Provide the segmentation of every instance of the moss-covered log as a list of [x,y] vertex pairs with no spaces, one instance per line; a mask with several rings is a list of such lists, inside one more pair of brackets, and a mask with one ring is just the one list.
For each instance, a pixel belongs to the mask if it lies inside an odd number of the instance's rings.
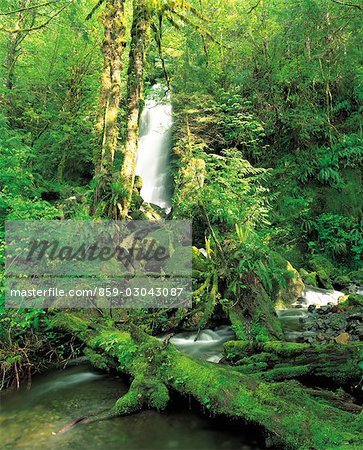
[[94,352],[105,355],[117,365],[118,370],[131,376],[133,381],[129,392],[116,403],[113,413],[125,414],[137,411],[144,407],[163,409],[167,404],[169,397],[169,391],[177,391],[185,396],[194,398],[201,406],[212,414],[221,414],[233,418],[261,425],[270,435],[274,442],[289,448],[308,449],[359,448],[359,430],[362,424],[363,414],[350,413],[332,405],[323,398],[314,395],[296,381],[273,382],[265,382],[258,377],[242,374],[233,368],[200,361],[187,356],[180,352],[171,344],[149,336],[132,326],[126,326],[122,330],[88,321],[69,314],[62,314],[55,317],[54,324],[75,334]]
[[358,342],[345,345],[337,343],[316,345],[282,342],[267,342],[263,343],[242,341],[231,341],[225,344],[226,360],[238,367],[241,372],[248,374],[257,374],[263,379],[276,381],[308,376],[321,377],[339,384],[358,384],[363,374],[359,364],[363,359],[363,343]]

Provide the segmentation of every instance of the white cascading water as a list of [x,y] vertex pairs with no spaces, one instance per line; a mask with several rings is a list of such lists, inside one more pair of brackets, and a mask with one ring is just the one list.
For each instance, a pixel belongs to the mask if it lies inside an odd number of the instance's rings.
[[330,303],[337,304],[340,297],[346,295],[342,292],[333,290],[327,290],[314,287],[308,285],[303,292],[301,297],[301,301],[298,301],[300,305],[307,308],[311,305],[315,305],[319,307],[328,305]]
[[211,362],[217,363],[223,358],[223,344],[228,341],[235,339],[235,335],[230,326],[224,325],[215,329],[214,331],[209,329],[203,330],[199,333],[193,332],[185,332],[176,334],[171,340],[171,341],[179,350],[204,360]]
[[277,312],[285,332],[285,338],[289,341],[297,341],[299,338],[312,336],[316,333],[309,331],[304,331],[304,322],[309,316],[308,307],[314,304],[317,308],[331,304],[337,305],[340,297],[346,295],[342,292],[333,290],[328,290],[317,288],[310,286],[306,286],[301,297],[293,306],[296,307],[279,310]]
[[[140,176],[142,180],[142,188],[140,194],[144,201],[150,204],[156,205],[163,209],[168,213],[171,209],[171,184],[169,170],[171,139],[171,130],[173,122],[172,117],[172,107],[169,95],[161,85],[158,84],[152,87],[150,98],[145,102],[145,106],[140,119],[140,136],[138,146],[138,150],[136,170],[136,175]],[[160,93],[164,94],[164,98],[160,99]]]

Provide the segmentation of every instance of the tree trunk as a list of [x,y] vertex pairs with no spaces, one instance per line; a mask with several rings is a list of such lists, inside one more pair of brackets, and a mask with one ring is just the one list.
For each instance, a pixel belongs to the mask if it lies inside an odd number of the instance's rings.
[[101,88],[99,100],[99,111],[96,129],[99,135],[100,143],[100,150],[97,157],[96,170],[96,175],[97,185],[95,195],[95,203],[96,207],[101,200],[113,175],[113,164],[119,135],[118,122],[120,110],[121,92],[122,55],[126,46],[125,33],[124,0],[107,0],[102,20],[105,29],[102,49],[104,57],[104,67],[101,79]]
[[334,397],[335,401],[339,395],[316,396],[316,391],[306,388],[296,381],[266,382],[255,376],[242,374],[233,368],[197,360],[180,352],[166,340],[162,341],[147,335],[134,326],[130,325],[119,329],[65,313],[56,315],[53,325],[71,332],[79,337],[92,350],[88,355],[94,364],[103,369],[109,365],[133,378],[129,392],[117,401],[113,410],[108,415],[133,413],[144,408],[164,409],[167,405],[170,392],[176,391],[187,397],[193,397],[205,410],[214,415],[221,415],[260,425],[269,433],[272,440],[277,445],[295,449],[331,449],[350,444],[362,442],[359,432],[361,426],[362,414],[342,410],[336,401],[334,406],[328,399]]
[[6,94],[5,103],[7,106],[8,113],[7,113],[9,124],[12,125],[16,115],[15,111],[14,92],[13,92],[15,84],[15,71],[18,59],[22,51],[21,45],[29,33],[28,31],[20,31],[29,24],[32,26],[35,19],[35,15],[36,14],[21,10],[29,5],[29,0],[19,0],[16,7],[20,10],[17,15],[14,26],[14,29],[19,29],[19,31],[8,34],[7,49],[4,64],[4,69],[3,82],[6,89]]
[[143,85],[143,78],[146,49],[149,34],[150,22],[150,14],[145,0],[134,0],[133,7],[133,20],[131,32],[131,45],[129,57],[128,84],[128,109],[127,134],[122,168],[121,171],[121,181],[123,185],[123,193],[118,204],[118,215],[122,218],[127,218],[131,202],[135,176],[139,131],[139,120],[142,103]]

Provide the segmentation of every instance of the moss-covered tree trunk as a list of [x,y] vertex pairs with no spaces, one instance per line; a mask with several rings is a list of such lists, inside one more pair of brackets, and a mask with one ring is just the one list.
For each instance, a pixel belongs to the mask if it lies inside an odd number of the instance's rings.
[[[170,392],[176,391],[187,397],[193,397],[201,406],[212,414],[220,414],[233,418],[261,425],[277,445],[295,449],[320,449],[349,448],[358,448],[362,441],[359,433],[363,418],[362,414],[342,410],[328,398],[316,397],[310,390],[293,380],[281,382],[266,382],[255,376],[242,374],[233,368],[200,361],[181,353],[171,344],[147,335],[131,325],[116,329],[109,325],[99,324],[95,321],[85,320],[70,314],[60,314],[56,318],[53,324],[77,335],[89,348],[88,356],[94,364],[103,369],[111,366],[130,376],[133,380],[128,393],[119,399],[110,415],[119,414],[129,414],[144,408],[164,409],[168,403]],[[336,400],[339,394],[331,396]]]
[[30,27],[33,25],[35,18],[34,14],[25,10],[29,5],[29,0],[19,0],[17,6],[20,11],[16,14],[13,29],[18,31],[8,33],[7,46],[4,63],[3,64],[3,83],[6,90],[5,97],[5,102],[9,124],[12,125],[12,123],[16,117],[14,101],[14,93],[16,70],[19,58],[22,52],[22,45],[29,33],[29,31],[23,31],[23,28]]
[[144,65],[150,25],[150,12],[148,8],[146,0],[134,0],[133,5],[133,20],[131,32],[131,45],[129,57],[128,82],[128,108],[127,131],[123,162],[121,172],[121,180],[123,187],[123,192],[118,207],[118,215],[122,218],[127,218],[130,206],[134,184],[139,132],[139,120],[142,103]]
[[101,81],[101,89],[99,99],[99,110],[96,128],[99,135],[99,150],[97,155],[96,172],[97,186],[95,196],[95,200],[96,206],[101,199],[109,180],[111,180],[113,175],[113,164],[119,135],[118,122],[120,111],[120,103],[122,94],[121,85],[122,58],[124,50],[126,46],[125,33],[124,0],[107,0],[104,12],[101,19],[104,26],[104,39],[102,47],[104,59],[104,66]]

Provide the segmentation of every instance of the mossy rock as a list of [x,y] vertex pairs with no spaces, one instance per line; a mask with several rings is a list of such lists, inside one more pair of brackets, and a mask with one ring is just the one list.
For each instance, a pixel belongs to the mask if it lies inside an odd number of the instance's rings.
[[250,341],[241,340],[237,340],[235,341],[229,341],[224,344],[224,351],[226,358],[230,360],[234,360],[236,357],[240,358],[244,356],[249,356],[253,347],[253,346]]
[[317,277],[317,273],[315,272],[309,272],[304,269],[300,269],[299,273],[302,278],[304,283],[307,285],[315,287],[318,287]]
[[350,272],[349,275],[350,280],[359,285],[363,285],[363,268],[360,268],[360,269]]
[[345,307],[359,307],[363,308],[363,296],[358,294],[351,294],[349,295],[344,297],[344,302],[343,300],[340,304],[340,306]]
[[317,275],[317,279],[319,283],[323,288],[328,289],[333,289],[332,279],[334,276],[335,268],[331,261],[322,255],[315,255],[309,261],[310,265]]
[[345,275],[337,275],[339,276],[335,277],[333,281],[335,286],[339,288],[340,289],[346,287],[350,282],[351,281],[349,276]]
[[270,256],[270,263],[275,275],[275,279],[273,283],[273,289],[272,296],[278,309],[281,309],[290,306],[301,296],[305,286],[299,273],[291,264],[291,263],[284,258],[277,252],[272,252]]
[[240,302],[235,302],[231,308],[226,305],[225,309],[232,324],[232,328],[238,339],[243,340],[255,340],[260,342],[264,342],[273,339],[282,339],[283,333],[280,321],[275,311],[275,306],[273,301],[261,285],[251,286],[243,292]]
[[203,318],[203,311],[196,311],[195,313],[190,315],[190,316],[187,320],[183,325],[183,329],[185,329],[191,331],[195,331],[199,329],[200,328],[200,324]]

